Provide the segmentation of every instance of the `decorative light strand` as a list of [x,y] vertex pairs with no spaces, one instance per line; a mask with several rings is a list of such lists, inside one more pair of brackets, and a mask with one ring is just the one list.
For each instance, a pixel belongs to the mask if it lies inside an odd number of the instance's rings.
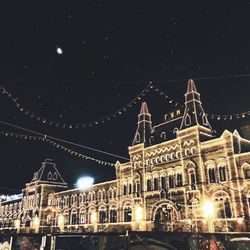
[[[223,121],[227,120],[240,119],[244,119],[250,117],[250,110],[248,111],[238,113],[230,114],[206,114],[208,118],[212,119],[213,120]],[[158,89],[159,90],[154,92],[158,92],[160,96],[164,96],[168,97],[164,92],[163,90],[162,90],[158,87],[151,85],[156,89]],[[171,112],[176,112],[179,108],[177,108]],[[178,102],[175,102],[177,107],[179,106]],[[180,105],[181,108],[185,107],[182,105]],[[174,102],[174,101],[172,99],[172,102]],[[167,99],[166,97],[165,99]]]
[[131,108],[139,102],[152,88],[152,82],[150,82],[140,93],[127,104],[126,105],[115,112],[104,117],[90,122],[68,123],[58,122],[60,121],[54,121],[50,119],[41,116],[30,110],[22,105],[18,100],[18,98],[14,97],[13,96],[7,89],[2,86],[0,86],[0,94],[5,95],[14,103],[15,103],[17,109],[28,117],[33,119],[43,124],[60,128],[70,128],[68,129],[76,128],[80,128],[91,127],[99,125],[105,123],[106,121],[110,121],[115,118],[119,117],[127,112],[127,110]]
[[92,157],[86,155],[75,151],[56,142],[52,140],[45,136],[35,136],[24,134],[20,134],[11,132],[7,132],[3,130],[0,129],[0,134],[4,136],[17,138],[20,139],[36,141],[42,141],[46,142],[55,147],[58,149],[62,150],[67,153],[74,156],[88,160],[90,160],[102,165],[109,166],[115,166],[115,164]]
[[77,146],[86,149],[94,151],[100,153],[115,157],[120,158],[124,160],[129,160],[129,159],[122,156],[120,156],[116,154],[110,153],[105,151],[90,147],[76,143],[59,138],[55,137],[45,134],[43,134],[39,132],[29,129],[16,125],[15,125],[11,123],[5,122],[0,120],[0,123],[8,126],[22,130],[23,130],[26,132],[32,133],[40,136],[48,138],[52,140],[58,141],[75,146]]
[[161,96],[171,105],[175,107],[183,107],[183,105],[181,105],[177,102],[174,100],[168,95],[163,91],[156,86],[156,85],[152,83],[152,85],[150,87],[153,91],[158,93]]

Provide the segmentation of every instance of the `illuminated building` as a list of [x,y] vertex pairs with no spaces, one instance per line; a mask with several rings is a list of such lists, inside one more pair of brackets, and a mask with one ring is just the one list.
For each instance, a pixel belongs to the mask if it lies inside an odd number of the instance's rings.
[[219,137],[215,137],[211,126],[203,109],[199,94],[193,81],[189,79],[187,91],[185,95],[185,109],[165,116],[165,121],[161,124],[153,126],[146,102],[142,103],[141,110],[138,116],[138,124],[132,144],[129,148],[130,161],[125,163],[117,162],[115,166],[116,172],[116,180],[95,184],[88,190],[73,189],[69,190],[67,185],[59,173],[54,163],[49,160],[45,161],[39,171],[35,173],[32,180],[23,190],[23,195],[14,200],[2,201],[0,208],[0,228],[16,228],[20,231],[49,231],[53,230],[68,231],[115,231],[134,230],[193,231],[227,232],[232,231],[249,231],[250,197],[250,141],[243,139],[236,130],[232,133],[226,129]]

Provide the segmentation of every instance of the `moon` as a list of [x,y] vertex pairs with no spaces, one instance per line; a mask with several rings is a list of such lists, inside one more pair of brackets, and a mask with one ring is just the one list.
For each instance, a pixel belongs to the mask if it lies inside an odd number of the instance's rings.
[[56,51],[58,55],[62,55],[63,53],[63,52],[62,48],[58,47]]

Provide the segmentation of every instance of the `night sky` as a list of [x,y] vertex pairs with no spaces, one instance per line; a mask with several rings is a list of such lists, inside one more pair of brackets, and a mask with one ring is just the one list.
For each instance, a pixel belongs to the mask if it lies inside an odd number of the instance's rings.
[[[43,117],[64,123],[76,123],[94,121],[118,110],[123,107],[139,94],[151,81],[178,103],[183,104],[188,78],[193,78],[200,93],[205,111],[209,114],[225,114],[238,113],[250,110],[249,100],[250,86],[250,46],[250,1],[90,1],[84,0],[80,4],[61,1],[52,1],[48,4],[24,1],[11,1],[0,5],[0,80],[2,85],[26,107],[31,111]],[[137,117],[141,101],[146,100],[152,116],[153,125],[163,121],[164,114],[175,108],[158,93],[151,91],[123,114],[100,125],[85,128],[71,129],[56,127],[41,123],[24,115],[6,95],[0,95],[0,120],[42,133],[123,156],[128,158],[127,147],[131,145],[137,125]],[[13,192],[24,187],[25,183],[31,180],[34,172],[38,170],[43,160],[47,158],[53,159],[65,180],[72,186],[81,175],[92,175],[96,182],[113,179],[115,173],[112,167],[104,166],[68,154],[42,141],[21,140],[0,135],[0,193]],[[249,123],[249,117],[230,121],[210,121],[218,136],[226,128],[233,130]],[[118,158],[113,157],[70,145],[63,144],[71,149],[99,159],[115,163]],[[24,131],[0,124],[0,129],[9,132],[33,135]],[[229,77],[236,74],[239,77]]]

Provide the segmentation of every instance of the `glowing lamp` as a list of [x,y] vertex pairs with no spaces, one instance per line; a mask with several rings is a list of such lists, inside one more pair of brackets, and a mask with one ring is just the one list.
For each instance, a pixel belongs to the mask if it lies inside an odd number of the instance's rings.
[[76,185],[79,189],[86,190],[90,188],[93,184],[94,183],[94,179],[91,177],[86,177],[88,176],[79,178],[76,184]]
[[243,224],[244,220],[243,218],[239,218],[237,221],[238,224]]
[[61,213],[58,217],[58,225],[59,227],[63,227],[64,225],[64,217]]
[[39,219],[37,215],[36,215],[33,220],[33,223],[34,227],[38,227],[39,225]]
[[143,218],[143,208],[141,206],[137,206],[135,209],[135,221],[137,222],[141,222]]
[[20,220],[18,219],[14,221],[14,227],[18,229],[20,228]]
[[96,223],[97,219],[97,213],[96,212],[92,212],[90,217],[91,221],[92,224]]
[[207,199],[204,203],[203,207],[204,217],[206,218],[210,218],[214,216],[214,206],[212,202],[208,200]]

